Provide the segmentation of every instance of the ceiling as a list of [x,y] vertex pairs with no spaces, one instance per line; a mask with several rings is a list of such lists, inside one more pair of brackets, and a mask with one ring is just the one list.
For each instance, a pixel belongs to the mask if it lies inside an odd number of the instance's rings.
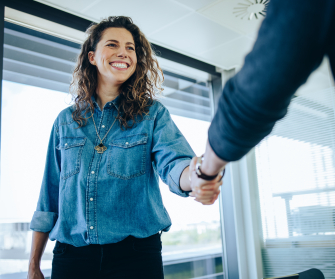
[[[259,27],[264,17],[260,15],[264,8],[264,3],[268,4],[269,0],[129,0],[125,1],[117,0],[34,0],[96,22],[111,15],[121,15],[130,16],[151,42],[164,47],[197,59],[206,62],[224,70],[228,70],[233,68],[238,69],[243,65],[245,55],[251,50],[255,41]],[[334,85],[330,76],[329,64],[326,58],[320,68],[311,75],[306,84],[297,91],[298,95],[308,91],[317,91],[326,89]]]
[[250,5],[257,0],[133,0],[122,1],[117,0],[37,0],[37,1],[90,20],[97,22],[106,17],[113,15],[121,15],[130,16],[151,42],[216,66],[226,70],[240,67],[243,63],[245,55],[251,50],[261,21],[264,16],[258,15],[258,19],[254,18],[248,21],[248,15],[243,18],[243,11],[251,12],[250,8],[257,9],[257,5]]

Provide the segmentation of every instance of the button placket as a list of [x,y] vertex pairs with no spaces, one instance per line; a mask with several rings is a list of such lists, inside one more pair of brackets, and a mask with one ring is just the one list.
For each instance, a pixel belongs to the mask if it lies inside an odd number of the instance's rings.
[[[95,201],[97,194],[97,189],[96,185],[98,182],[98,172],[102,154],[94,152],[94,154],[91,162],[90,167],[88,174],[89,178],[88,179],[88,185],[86,192],[86,196],[88,197],[87,202],[87,206],[88,212],[86,222],[88,225],[88,234],[89,240],[91,244],[98,244],[97,223],[98,218],[97,213],[97,204]],[[108,118],[109,120],[109,110],[104,110],[101,112],[99,112],[98,117],[95,117],[96,122],[97,126],[100,126],[100,131],[98,131],[102,139],[106,132],[107,125],[102,125],[102,123],[109,123]],[[96,145],[100,143],[98,141]]]
[[[88,173],[88,182],[86,192],[86,196],[88,197],[86,201],[87,209],[86,222],[88,226],[88,237],[91,244],[98,244],[98,236],[97,223],[99,219],[97,207],[98,205],[95,200],[97,196],[97,192],[98,190],[96,186],[99,178],[98,171],[100,168],[101,158],[102,154],[94,152],[93,157],[91,161],[90,166]],[[95,117],[96,122],[97,126],[101,126],[98,131],[101,138],[103,138],[106,132],[109,127],[108,125],[112,125],[111,118],[114,122],[114,118],[110,117],[114,114],[112,109],[105,109],[99,113],[98,117]],[[107,145],[108,139],[108,135],[104,141]],[[95,144],[98,145],[99,141]],[[101,124],[105,122],[105,125]],[[95,116],[97,115],[94,113]]]

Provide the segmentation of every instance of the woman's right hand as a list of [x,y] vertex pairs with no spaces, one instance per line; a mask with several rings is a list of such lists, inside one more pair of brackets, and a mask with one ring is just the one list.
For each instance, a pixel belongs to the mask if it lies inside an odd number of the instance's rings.
[[33,233],[32,240],[32,244],[29,262],[28,267],[28,274],[27,279],[46,279],[41,271],[40,266],[41,259],[47,243],[49,233],[34,231]]
[[202,179],[197,176],[195,171],[197,159],[197,157],[194,157],[191,162],[190,165],[190,176],[191,186],[192,192],[188,194],[190,195],[188,196],[195,197],[195,201],[197,201],[203,204],[204,205],[212,205],[217,199],[220,192],[220,189],[219,189],[222,184],[221,177],[221,175],[219,175],[214,179],[210,181],[207,181]]
[[41,271],[40,267],[35,267],[37,268],[29,269],[27,279],[45,279],[45,278],[42,272]]

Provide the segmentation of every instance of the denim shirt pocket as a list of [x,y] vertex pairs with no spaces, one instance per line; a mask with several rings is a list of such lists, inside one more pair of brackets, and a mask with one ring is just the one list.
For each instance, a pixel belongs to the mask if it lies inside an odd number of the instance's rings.
[[107,165],[107,173],[112,176],[125,180],[134,178],[139,176],[145,174],[146,160],[146,148],[148,137],[149,136],[145,133],[141,134],[132,135],[113,140],[109,145],[110,146],[108,154]]
[[60,137],[60,144],[56,148],[61,151],[61,178],[66,179],[73,175],[77,174],[80,170],[81,160],[81,155],[87,138],[81,137]]

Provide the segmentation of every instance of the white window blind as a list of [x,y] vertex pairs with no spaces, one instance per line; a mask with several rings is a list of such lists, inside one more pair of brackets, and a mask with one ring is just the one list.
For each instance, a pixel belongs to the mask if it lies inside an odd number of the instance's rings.
[[293,99],[290,104],[288,114],[276,124],[271,134],[256,147],[256,161],[262,222],[263,242],[262,254],[265,277],[279,276],[298,272],[314,267],[320,269],[327,279],[335,279],[335,138],[335,92],[334,88],[329,88],[320,92],[311,92],[303,93]]

